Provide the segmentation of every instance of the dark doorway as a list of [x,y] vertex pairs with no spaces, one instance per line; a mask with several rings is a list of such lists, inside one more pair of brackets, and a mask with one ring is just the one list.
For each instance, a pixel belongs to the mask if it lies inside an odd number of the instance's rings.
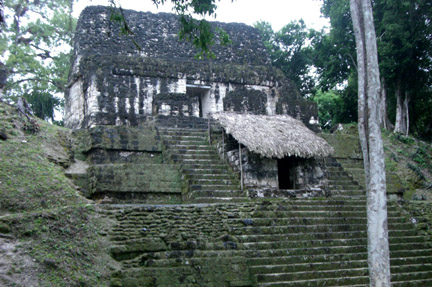
[[209,107],[208,108],[209,102],[208,104],[209,98],[209,92],[211,88],[210,86],[201,86],[197,85],[187,84],[186,88],[186,92],[189,97],[194,98],[195,98],[199,108],[199,117],[202,117],[207,118],[207,115]]
[[295,189],[295,177],[294,168],[296,164],[296,162],[295,158],[291,157],[284,157],[286,158],[278,159],[277,161],[278,171],[278,175],[279,189]]

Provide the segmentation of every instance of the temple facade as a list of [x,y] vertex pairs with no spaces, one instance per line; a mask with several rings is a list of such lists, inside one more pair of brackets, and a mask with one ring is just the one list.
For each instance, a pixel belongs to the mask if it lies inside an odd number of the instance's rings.
[[108,7],[95,6],[86,8],[79,19],[74,44],[74,51],[68,89],[66,96],[64,121],[66,127],[76,129],[87,128],[99,125],[138,125],[157,115],[186,117],[207,118],[213,113],[227,111],[242,113],[267,115],[284,114],[300,120],[313,129],[317,127],[317,109],[315,105],[302,99],[296,87],[277,69],[271,67],[270,58],[261,40],[258,30],[245,24],[212,22],[212,27],[225,29],[233,43],[225,46],[217,44],[212,47],[215,57],[211,59],[197,60],[196,56],[198,52],[190,43],[178,40],[179,23],[176,15],[164,13],[154,14],[125,10],[124,14],[134,34],[130,36],[121,35],[116,24],[109,21],[111,11]]

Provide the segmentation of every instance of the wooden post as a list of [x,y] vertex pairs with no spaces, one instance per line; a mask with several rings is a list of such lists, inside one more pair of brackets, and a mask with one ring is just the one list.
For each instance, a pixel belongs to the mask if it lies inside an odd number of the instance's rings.
[[222,146],[223,158],[225,161],[225,150],[224,135],[224,130],[222,127]]
[[209,145],[211,145],[211,138],[210,123],[210,117],[208,117],[208,135]]
[[241,188],[242,192],[244,188],[243,184],[244,186],[243,179],[243,175],[242,158],[242,154],[241,145],[239,142],[239,154],[240,170],[240,178]]

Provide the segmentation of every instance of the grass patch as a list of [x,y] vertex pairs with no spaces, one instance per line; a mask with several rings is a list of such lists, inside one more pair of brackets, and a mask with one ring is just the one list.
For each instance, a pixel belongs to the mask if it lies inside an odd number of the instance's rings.
[[13,107],[1,104],[0,115],[0,125],[8,136],[8,140],[0,142],[0,213],[10,213],[60,207],[66,205],[73,205],[85,202],[76,191],[74,185],[64,175],[64,169],[56,163],[62,162],[65,166],[69,159],[66,141],[67,130],[39,120],[40,131],[36,133],[29,133],[22,130],[26,121],[19,117]]
[[[19,116],[15,108],[0,101],[0,131],[8,136],[6,140],[0,140],[0,229],[10,237],[10,243],[17,247],[16,254],[8,259],[0,259],[1,266],[7,266],[5,273],[9,278],[15,278],[17,283],[0,281],[1,286],[109,286],[110,265],[114,263],[106,249],[109,245],[105,230],[110,223],[108,219],[102,218],[93,205],[88,205],[89,201],[80,195],[73,183],[64,175],[64,168],[71,163],[72,153],[71,148],[75,141],[70,130],[56,126],[34,118],[32,119],[37,125],[37,129],[29,128],[29,121]],[[30,260],[31,265],[28,269],[24,263]],[[19,279],[24,277],[28,279],[24,284]]]
[[105,238],[101,236],[106,222],[98,217],[98,214],[93,206],[85,206],[81,205],[35,212],[8,217],[4,222],[12,228],[12,234],[20,240],[21,248],[25,249],[27,254],[33,258],[39,267],[37,275],[43,286],[107,286],[109,280],[108,267],[109,263],[108,252],[106,248]]

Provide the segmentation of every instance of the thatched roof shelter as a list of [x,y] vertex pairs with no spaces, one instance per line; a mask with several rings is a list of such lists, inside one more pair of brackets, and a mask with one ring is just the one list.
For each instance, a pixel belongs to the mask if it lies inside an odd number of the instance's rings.
[[320,157],[324,157],[328,156],[333,152],[333,148],[323,139],[310,130],[300,121],[285,115],[276,115],[272,116],[229,113],[215,113],[212,118],[216,119],[225,130],[227,134],[231,134],[237,141],[245,146],[251,151],[259,154],[265,157],[276,158],[282,158],[288,156],[295,156],[303,158]]

